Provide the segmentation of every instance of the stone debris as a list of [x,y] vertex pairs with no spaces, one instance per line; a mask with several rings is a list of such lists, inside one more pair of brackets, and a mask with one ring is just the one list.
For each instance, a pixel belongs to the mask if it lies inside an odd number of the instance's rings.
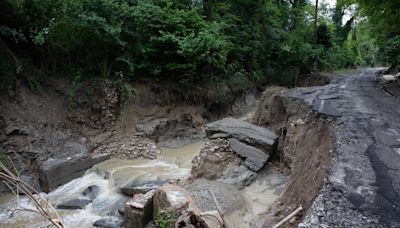
[[114,139],[112,142],[106,143],[102,142],[95,150],[94,148],[94,153],[111,153],[113,157],[124,159],[134,159],[141,158],[152,159],[156,159],[160,152],[158,148],[156,143],[152,140],[143,136],[142,134],[136,133],[138,134],[133,134],[122,138],[117,140]]

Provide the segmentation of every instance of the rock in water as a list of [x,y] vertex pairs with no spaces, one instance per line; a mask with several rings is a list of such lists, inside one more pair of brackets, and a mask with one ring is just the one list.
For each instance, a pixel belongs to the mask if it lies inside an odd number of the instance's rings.
[[263,168],[269,157],[269,155],[258,149],[254,147],[245,144],[233,138],[229,138],[229,142],[231,150],[236,153],[240,156],[245,158],[245,165],[249,167],[252,171],[256,172]]
[[[21,175],[19,179],[27,185],[31,187],[38,193],[42,192],[41,191],[40,182],[39,184],[39,179],[36,177],[34,177],[26,175]],[[19,190],[18,189],[18,194],[23,194],[23,192]],[[30,192],[32,193],[34,193],[29,190],[31,189],[26,189]]]
[[77,198],[79,199],[73,199],[66,202],[60,203],[62,204],[57,205],[57,209],[67,209],[71,210],[78,209],[82,209],[88,204],[92,202],[92,200],[88,199],[81,199]]
[[248,169],[247,166],[241,165],[239,166],[231,166],[226,169],[223,173],[222,177],[220,179],[221,182],[225,183],[230,184],[237,187],[238,189],[242,189],[246,186],[248,186],[256,179],[257,175],[256,173]]
[[100,188],[99,187],[95,185],[92,185],[88,187],[83,191],[82,195],[87,197],[92,200],[96,198],[100,191]]
[[123,222],[120,218],[114,217],[108,217],[96,221],[93,225],[93,227],[100,228],[122,228],[123,226]]
[[241,120],[229,117],[207,124],[206,127],[206,133],[208,137],[212,136],[215,134],[228,134],[230,138],[234,138],[240,141],[264,151],[267,155],[273,150],[273,146],[277,140],[278,136],[269,130],[265,128],[257,126]]
[[134,181],[128,185],[120,189],[122,193],[128,196],[133,196],[133,195],[142,193],[143,194],[149,192],[149,191],[158,187],[164,184],[169,182],[169,180],[157,180],[155,181],[149,181],[145,182],[141,181]]

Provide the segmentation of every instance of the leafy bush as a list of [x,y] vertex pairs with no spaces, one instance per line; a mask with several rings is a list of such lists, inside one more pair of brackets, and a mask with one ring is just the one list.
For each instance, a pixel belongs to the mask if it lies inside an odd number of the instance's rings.
[[156,218],[154,222],[155,222],[155,224],[156,228],[172,228],[173,226],[172,221],[173,217],[172,214],[158,214]]
[[383,45],[382,56],[383,60],[391,65],[393,69],[399,71],[400,69],[400,36],[397,36],[390,39]]

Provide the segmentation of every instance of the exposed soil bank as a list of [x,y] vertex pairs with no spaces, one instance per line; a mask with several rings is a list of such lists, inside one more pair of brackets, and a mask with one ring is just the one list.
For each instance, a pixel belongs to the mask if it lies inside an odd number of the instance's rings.
[[260,105],[254,116],[254,122],[259,125],[274,129],[280,136],[276,155],[275,156],[276,163],[287,173],[291,176],[289,183],[281,195],[279,202],[270,214],[266,215],[264,227],[270,227],[299,207],[304,207],[303,211],[290,221],[287,226],[292,227],[299,222],[316,197],[318,196],[323,185],[326,174],[326,170],[330,163],[334,139],[334,134],[332,130],[332,120],[317,115],[307,103],[300,99],[290,96],[290,90],[280,87],[270,87],[264,93]]
[[[0,106],[0,143],[6,154],[10,156],[18,169],[29,176],[35,176],[40,165],[49,158],[64,159],[78,155],[105,153],[111,153],[113,157],[125,159],[147,158],[154,159],[160,154],[157,144],[168,147],[178,147],[200,139],[204,136],[202,132],[204,123],[228,114],[238,116],[255,106],[257,102],[257,91],[229,91],[227,98],[212,93],[212,89],[199,88],[185,93],[176,89],[161,88],[155,85],[135,84],[136,96],[127,106],[121,106],[122,95],[116,84],[96,79],[86,81],[72,90],[68,81],[60,78],[49,78],[39,91],[31,91],[24,85],[20,83],[6,94],[2,94]],[[0,186],[0,192],[6,190]]]

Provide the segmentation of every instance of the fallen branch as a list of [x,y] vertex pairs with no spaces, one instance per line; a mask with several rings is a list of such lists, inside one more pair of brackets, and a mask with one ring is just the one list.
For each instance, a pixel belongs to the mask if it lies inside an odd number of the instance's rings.
[[209,187],[208,190],[217,209],[217,210],[221,217],[224,224],[224,227],[226,228],[230,228],[229,224],[228,223],[225,219],[224,214],[222,210],[222,208],[219,204],[217,200],[215,195],[214,194]]
[[304,208],[300,207],[298,208],[282,220],[271,228],[277,228],[281,226],[288,221],[293,217],[299,213],[299,212],[303,210],[303,209]]
[[[45,199],[32,187],[21,180],[18,175],[15,174],[11,171],[0,161],[0,180],[3,180],[17,198],[17,201],[19,201],[19,194],[12,189],[16,188],[29,198],[34,206],[35,206],[36,210],[25,208],[18,205],[19,209],[17,207],[16,211],[22,211],[33,212],[38,214],[46,219],[53,225],[58,228],[63,228],[65,227],[61,220],[59,215],[53,206]],[[15,167],[13,163],[14,168],[17,174],[18,173]]]

